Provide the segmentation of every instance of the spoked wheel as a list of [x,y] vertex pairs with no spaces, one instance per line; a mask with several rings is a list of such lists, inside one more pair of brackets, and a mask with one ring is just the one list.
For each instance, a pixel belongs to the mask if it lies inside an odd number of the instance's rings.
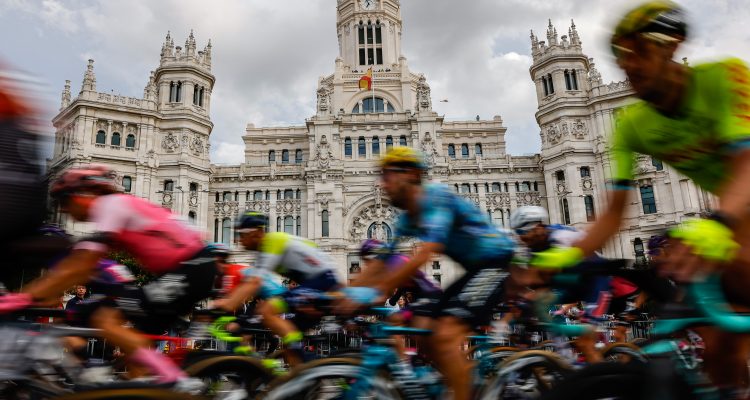
[[238,400],[254,398],[257,393],[274,378],[273,373],[262,365],[260,361],[254,358],[245,356],[217,356],[204,359],[189,366],[185,370],[190,376],[203,380],[205,387],[203,394],[209,398],[219,400]]
[[573,372],[573,368],[557,354],[540,350],[528,350],[519,352],[506,358],[498,367],[498,373],[494,378],[485,384],[481,391],[480,399],[536,399],[543,393],[547,392],[557,383]]
[[[352,358],[330,358],[310,362],[296,368],[289,374],[272,382],[267,392],[259,397],[269,400],[327,400],[344,398],[351,387],[357,380],[362,379],[360,367],[361,360]],[[402,397],[387,377],[378,375],[371,378],[371,385],[367,393],[358,393],[357,399],[369,399],[373,400],[388,399],[401,399]]]

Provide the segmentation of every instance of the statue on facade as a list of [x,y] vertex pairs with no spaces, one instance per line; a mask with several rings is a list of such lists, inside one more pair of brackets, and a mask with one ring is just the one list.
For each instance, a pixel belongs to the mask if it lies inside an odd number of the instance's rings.
[[156,92],[157,88],[156,87],[154,71],[151,71],[150,74],[149,80],[145,88],[144,89],[144,99],[146,100],[150,100],[155,101],[157,96],[156,97]]
[[318,165],[321,169],[327,169],[330,165],[331,159],[333,158],[333,154],[328,143],[325,135],[322,135],[321,140],[317,147],[314,160],[317,161]]
[[324,113],[330,111],[330,93],[329,88],[325,87],[326,86],[321,86],[317,91],[317,103],[318,111]]
[[431,109],[431,90],[428,84],[424,75],[420,75],[417,85],[417,109],[421,111],[427,111]]

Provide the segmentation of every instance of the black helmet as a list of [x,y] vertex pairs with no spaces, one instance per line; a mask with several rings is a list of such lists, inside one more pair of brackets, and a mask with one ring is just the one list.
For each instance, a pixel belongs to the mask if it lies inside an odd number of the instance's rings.
[[235,226],[236,229],[250,229],[264,227],[268,226],[268,217],[264,214],[252,211],[249,211],[242,214],[238,220]]

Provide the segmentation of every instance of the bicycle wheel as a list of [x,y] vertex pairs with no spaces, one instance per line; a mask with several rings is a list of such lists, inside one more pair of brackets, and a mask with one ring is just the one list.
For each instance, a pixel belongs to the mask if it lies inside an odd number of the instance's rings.
[[625,342],[609,343],[601,352],[605,360],[608,361],[626,363],[633,361],[643,362],[647,362],[647,359],[638,346],[634,344]]
[[233,356],[221,355],[203,359],[187,367],[184,371],[192,377],[202,379],[207,386],[203,394],[213,399],[223,399],[230,398],[235,399],[252,398],[266,385],[273,380],[274,376],[272,372],[263,366],[259,360],[246,356]]
[[626,364],[616,363],[598,363],[586,367],[572,374],[549,391],[543,394],[540,400],[669,400],[685,400],[696,399],[688,385],[676,376],[672,376],[664,378],[655,378],[656,373],[649,364],[635,363]]
[[[362,360],[351,358],[330,358],[310,362],[295,368],[291,373],[272,382],[268,390],[261,397],[267,400],[325,400],[342,398],[347,390],[353,383],[362,378],[360,367]],[[357,399],[401,399],[402,397],[386,375],[378,375],[371,378],[371,386],[369,392],[359,394]]]
[[131,388],[127,389],[100,389],[83,391],[56,397],[50,398],[50,400],[209,400],[205,397],[199,396],[194,396],[165,389],[143,388]]
[[536,399],[543,393],[549,390],[557,383],[573,372],[573,367],[557,354],[541,350],[528,350],[518,352],[506,358],[498,367],[497,375],[487,382],[480,390],[480,399]]

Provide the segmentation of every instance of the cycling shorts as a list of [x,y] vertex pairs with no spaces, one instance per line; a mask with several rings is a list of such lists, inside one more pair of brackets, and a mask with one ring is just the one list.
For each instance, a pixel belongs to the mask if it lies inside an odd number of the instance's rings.
[[189,314],[197,303],[211,295],[215,279],[218,275],[218,269],[214,257],[210,251],[203,249],[191,259],[180,263],[178,268],[140,287],[130,284],[119,285],[113,284],[105,288],[100,285],[100,290],[104,290],[105,296],[98,296],[80,304],[74,315],[68,316],[75,322],[89,324],[91,315],[101,307],[114,307],[123,312],[128,320],[134,323],[136,329],[149,333],[160,334],[169,329],[179,317]]
[[511,258],[507,258],[495,263],[495,266],[469,271],[462,277],[448,287],[434,306],[432,314],[433,318],[438,318],[444,316],[452,316],[465,321],[473,327],[487,325],[491,319],[495,308],[503,299],[505,282],[510,273],[506,270]]

